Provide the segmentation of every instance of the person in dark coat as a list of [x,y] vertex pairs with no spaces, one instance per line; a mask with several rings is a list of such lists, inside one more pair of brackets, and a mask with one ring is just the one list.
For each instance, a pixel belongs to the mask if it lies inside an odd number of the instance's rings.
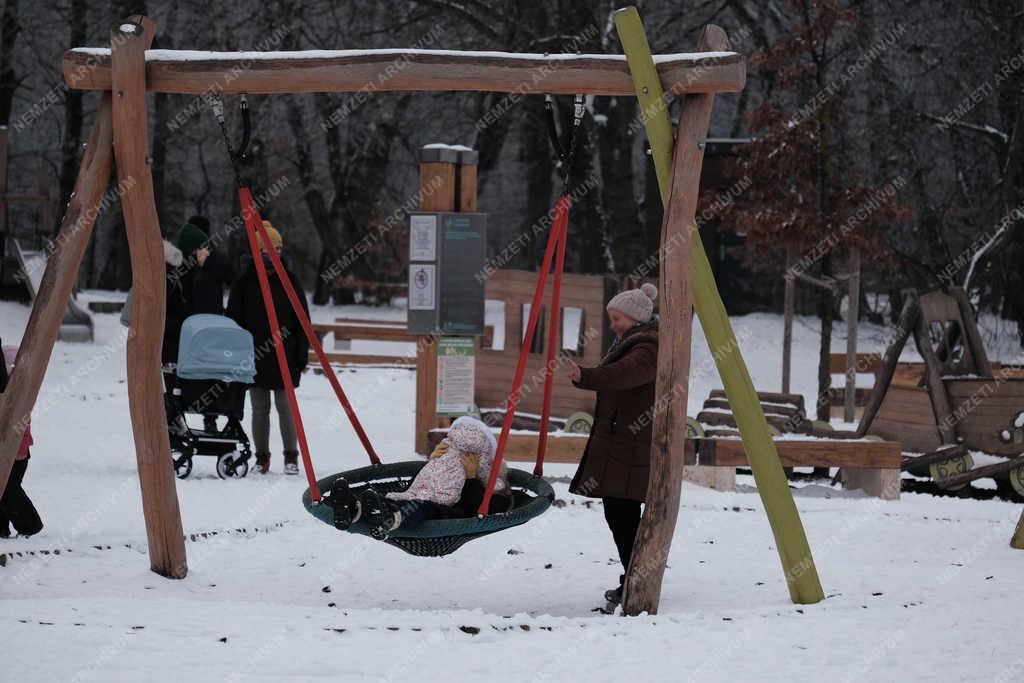
[[[255,265],[249,262],[231,287],[228,304],[227,315],[252,334],[255,348],[256,372],[255,384],[249,390],[253,413],[252,428],[257,467],[256,472],[268,473],[270,464],[269,439],[271,396],[278,414],[280,430],[284,444],[285,474],[298,474],[298,456],[296,431],[273,344],[274,339],[265,307]],[[284,287],[278,278],[268,255],[263,252],[262,257],[267,269],[271,295],[281,329],[281,338],[293,384],[298,388],[301,374],[308,364],[309,343],[288,298]],[[281,235],[268,221],[263,221],[272,246],[280,254],[284,243]],[[286,266],[286,272],[308,317],[308,307],[300,281]],[[261,249],[265,252],[267,247],[261,243]]]
[[204,240],[195,254],[195,263],[190,274],[190,281],[192,305],[192,314],[208,313],[220,315],[224,315],[224,294],[231,282],[229,262],[225,254],[215,248],[207,236],[211,234],[209,220],[199,214],[190,217],[185,225],[198,229],[203,234],[194,236]]
[[208,233],[190,221],[197,218],[208,226],[208,221],[201,217],[193,217],[181,227],[177,240],[177,245],[183,256],[183,262],[178,271],[180,282],[189,303],[189,315],[200,314],[224,315],[224,299],[225,285],[228,269],[222,255],[211,246]]
[[[569,488],[572,493],[602,499],[606,521],[611,531],[624,570],[628,567],[641,517],[641,506],[646,497],[650,468],[650,455],[652,435],[650,413],[654,405],[658,346],[658,322],[652,311],[658,288],[647,282],[641,288],[620,292],[607,303],[611,329],[616,336],[611,346],[596,368],[583,368],[570,361],[570,378],[575,386],[597,392],[593,426],[579,466]],[[606,592],[606,600],[617,604],[621,599],[624,574],[619,579],[619,587]]]
[[180,333],[183,322],[190,314],[191,305],[182,282],[181,271],[184,259],[180,249],[166,240],[163,241],[166,276],[165,322],[161,357],[161,361],[165,365],[177,363]]
[[[5,488],[0,496],[0,538],[10,537],[12,525],[15,531],[23,536],[28,536],[38,533],[44,527],[39,514],[22,486],[22,482],[25,474],[30,456],[29,448],[33,442],[29,426],[27,425]],[[8,366],[13,367],[14,359],[17,349],[13,347],[2,347],[1,343],[2,351],[0,358],[0,393],[6,390],[8,379]]]

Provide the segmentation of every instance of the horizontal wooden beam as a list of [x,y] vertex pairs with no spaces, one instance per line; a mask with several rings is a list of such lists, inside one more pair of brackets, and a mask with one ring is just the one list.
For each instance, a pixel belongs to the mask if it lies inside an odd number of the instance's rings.
[[362,340],[407,342],[416,343],[421,339],[421,335],[412,334],[407,332],[404,326],[386,325],[360,325],[325,323],[313,323],[312,328],[319,334],[333,334],[336,340],[351,340],[355,339]]
[[[390,365],[406,367],[415,367],[415,357],[373,354],[363,354],[332,352],[325,352],[325,356],[330,363],[336,363],[346,365]],[[308,357],[310,365],[318,364],[319,360],[315,352],[310,351]]]
[[[782,466],[869,468],[899,469],[901,465],[901,450],[899,441],[848,441],[817,439],[802,440],[776,439],[775,443]],[[748,466],[748,459],[740,439],[703,439],[699,446],[698,464],[712,466]]]
[[[205,52],[181,50],[149,50],[146,54],[148,91],[197,95],[205,92],[264,93],[416,91],[484,91],[526,94],[559,94],[632,95],[635,91],[624,55],[606,54],[539,54],[437,50],[384,49],[380,50],[319,50],[284,52]],[[734,52],[664,54],[654,58],[665,90],[670,93],[738,92],[744,87],[746,76],[745,57]],[[65,84],[74,90],[111,90],[110,50],[106,48],[74,48],[63,55],[63,75]]]
[[955,457],[959,457],[967,454],[967,448],[962,445],[950,445],[929,453],[918,455],[903,456],[901,463],[901,468],[905,470],[912,468],[925,467],[948,460]]

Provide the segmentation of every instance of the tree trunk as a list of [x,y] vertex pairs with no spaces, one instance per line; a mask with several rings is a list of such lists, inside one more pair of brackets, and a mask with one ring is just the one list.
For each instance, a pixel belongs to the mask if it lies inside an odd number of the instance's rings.
[[[830,354],[834,315],[834,295],[831,289],[820,288],[818,299],[818,313],[821,323],[819,354],[818,383],[816,414],[816,419],[828,422],[830,418],[831,391]],[[823,262],[822,275],[829,275],[829,257],[824,257]]]
[[4,5],[3,11],[0,17],[0,124],[5,125],[9,123],[13,105],[14,94],[18,84],[18,80],[14,71],[14,47],[21,28],[18,22],[18,0],[8,0]]

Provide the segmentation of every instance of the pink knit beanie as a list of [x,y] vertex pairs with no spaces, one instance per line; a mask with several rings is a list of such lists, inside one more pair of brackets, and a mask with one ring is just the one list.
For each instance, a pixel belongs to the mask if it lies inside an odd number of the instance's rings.
[[608,310],[614,309],[638,322],[646,322],[652,318],[654,302],[658,294],[657,287],[650,283],[645,283],[638,289],[624,290],[612,298],[606,306]]

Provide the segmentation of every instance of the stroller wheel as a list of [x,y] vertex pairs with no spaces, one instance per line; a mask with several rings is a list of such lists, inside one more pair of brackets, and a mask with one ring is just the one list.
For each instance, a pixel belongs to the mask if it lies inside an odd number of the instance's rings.
[[227,453],[218,457],[216,467],[217,473],[220,478],[224,479],[245,477],[248,473],[249,467],[248,459],[241,455],[237,455],[233,452]]
[[180,479],[185,479],[190,475],[193,465],[191,454],[186,452],[174,458],[174,469],[176,477]]

